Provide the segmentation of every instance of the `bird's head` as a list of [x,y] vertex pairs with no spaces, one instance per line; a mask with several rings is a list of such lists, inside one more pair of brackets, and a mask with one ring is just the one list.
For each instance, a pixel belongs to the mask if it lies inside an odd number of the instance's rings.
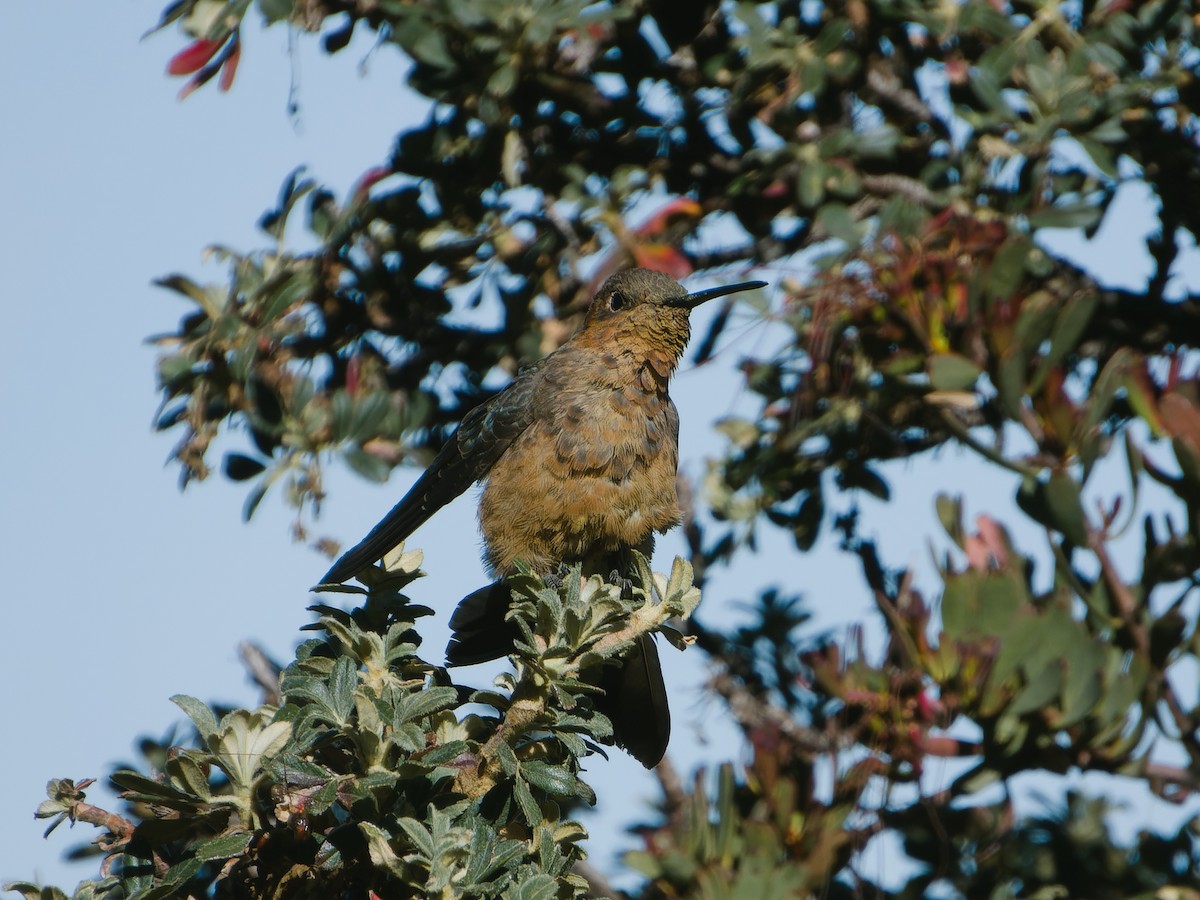
[[632,268],[613,275],[601,287],[589,307],[586,319],[588,325],[628,319],[632,326],[635,322],[648,324],[655,320],[687,322],[688,312],[708,300],[736,292],[767,286],[765,281],[752,281],[717,287],[691,293],[671,277],[658,271],[642,268]]

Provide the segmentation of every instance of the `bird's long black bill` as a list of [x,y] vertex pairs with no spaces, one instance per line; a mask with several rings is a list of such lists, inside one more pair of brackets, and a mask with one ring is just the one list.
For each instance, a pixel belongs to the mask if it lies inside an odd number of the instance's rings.
[[711,288],[701,291],[688,294],[675,300],[670,301],[669,305],[692,309],[709,300],[734,293],[749,290],[766,287],[768,282],[756,280]]

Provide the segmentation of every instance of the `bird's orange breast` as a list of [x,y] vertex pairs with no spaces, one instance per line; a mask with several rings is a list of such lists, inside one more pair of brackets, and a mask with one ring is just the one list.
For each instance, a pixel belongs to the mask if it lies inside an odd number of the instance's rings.
[[480,505],[480,519],[490,566],[500,574],[511,572],[519,558],[541,572],[553,571],[559,563],[591,559],[629,546],[649,551],[655,532],[664,532],[680,521],[676,484],[678,457],[678,416],[666,390],[671,367],[632,353],[574,353],[564,347],[563,358],[547,369],[536,419],[495,464],[489,474]]

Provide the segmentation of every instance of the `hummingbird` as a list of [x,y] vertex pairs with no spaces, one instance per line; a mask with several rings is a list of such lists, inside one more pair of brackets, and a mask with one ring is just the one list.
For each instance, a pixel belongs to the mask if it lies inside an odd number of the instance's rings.
[[[487,570],[498,580],[463,599],[450,620],[454,635],[447,650],[448,665],[471,664],[505,656],[511,649],[516,630],[504,618],[511,598],[503,580],[515,572],[518,559],[543,576],[554,576],[569,564],[580,562],[584,575],[617,576],[631,572],[628,551],[634,548],[649,558],[656,534],[665,533],[681,521],[677,490],[679,415],[667,389],[690,338],[690,311],[710,299],[766,286],[766,282],[750,281],[689,293],[675,280],[655,270],[632,268],[608,277],[590,304],[581,327],[562,347],[522,370],[510,386],[468,412],[457,429],[413,487],[361,541],[341,556],[321,580],[325,584],[341,583],[373,565],[441,508],[478,481],[484,484],[478,511]],[[669,708],[656,646],[650,635],[641,635],[617,669],[607,668],[596,677],[603,692],[596,705],[613,723],[614,740],[650,769],[663,758],[670,735]]]

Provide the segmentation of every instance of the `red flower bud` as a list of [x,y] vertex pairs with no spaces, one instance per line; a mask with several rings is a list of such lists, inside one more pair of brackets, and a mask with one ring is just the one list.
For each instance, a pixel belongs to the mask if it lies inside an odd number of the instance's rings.
[[240,42],[236,42],[234,46],[222,66],[221,72],[218,81],[218,87],[221,92],[227,92],[232,85],[235,77],[240,59]]
[[191,74],[202,68],[216,53],[224,42],[205,39],[198,39],[172,57],[168,64],[167,74],[177,76]]

